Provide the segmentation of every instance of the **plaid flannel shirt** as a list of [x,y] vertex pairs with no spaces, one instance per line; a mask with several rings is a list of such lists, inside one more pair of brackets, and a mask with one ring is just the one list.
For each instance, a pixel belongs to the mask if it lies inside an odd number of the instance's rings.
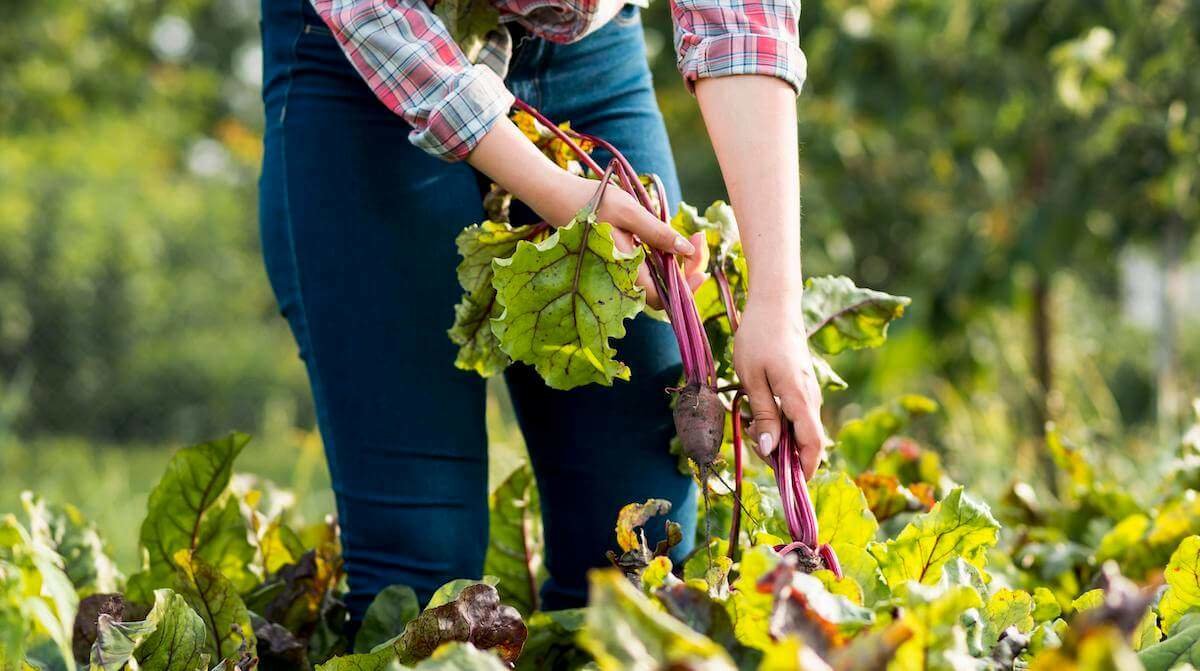
[[[443,22],[423,0],[310,0],[354,66],[380,101],[414,127],[409,140],[430,154],[452,161],[464,159],[492,126],[512,106],[513,98],[503,82],[512,50],[508,29],[498,30],[470,57],[455,43]],[[784,79],[799,92],[806,74],[806,60],[798,45],[799,0],[671,0],[678,66],[689,89],[697,79],[742,74],[764,74]],[[607,23],[620,9],[626,0],[491,0],[500,12],[502,23],[517,22],[537,36],[558,43],[574,42]]]

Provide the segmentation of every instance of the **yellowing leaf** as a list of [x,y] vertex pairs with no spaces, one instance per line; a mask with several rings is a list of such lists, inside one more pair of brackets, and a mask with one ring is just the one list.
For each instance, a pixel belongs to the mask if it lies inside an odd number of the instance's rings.
[[1062,608],[1053,592],[1047,588],[1038,586],[1033,592],[1034,608],[1033,616],[1035,621],[1039,623],[1050,621],[1060,616],[1062,612]]
[[809,488],[817,515],[820,543],[837,543],[862,547],[874,540],[878,525],[861,490],[844,471],[824,471],[817,474],[809,484]]
[[727,652],[718,644],[660,610],[617,570],[594,570],[589,575],[589,601],[584,629],[580,635],[580,642],[594,657],[600,671],[626,671],[633,669],[685,668],[709,671],[732,671],[735,667]]
[[1133,635],[1133,647],[1136,652],[1155,644],[1162,640],[1163,636],[1163,632],[1158,626],[1158,619],[1156,614],[1153,610],[1149,610],[1142,619],[1139,624]]
[[928,669],[953,668],[945,657],[950,652],[966,652],[953,649],[962,646],[954,642],[953,630],[964,610],[982,607],[981,597],[973,588],[963,585],[928,587],[915,583],[909,583],[904,590],[904,597],[907,606],[899,621],[912,632],[912,637],[900,646],[892,663],[888,668],[900,671],[921,671]]
[[511,361],[501,349],[491,327],[491,320],[502,315],[503,307],[496,299],[496,292],[492,284],[492,261],[497,258],[506,258],[514,252],[518,242],[534,235],[535,231],[533,226],[513,227],[506,223],[486,221],[481,224],[465,228],[456,238],[456,245],[462,260],[457,268],[457,277],[465,293],[455,308],[455,321],[448,333],[450,339],[460,347],[454,364],[462,370],[473,370],[485,378],[503,371]]
[[502,29],[500,25],[500,15],[495,6],[485,0],[439,0],[432,8],[440,18],[453,39],[472,63],[477,63],[486,46],[491,34]]
[[1070,604],[1072,613],[1091,609],[1103,605],[1105,598],[1104,590],[1100,588],[1096,588],[1088,591],[1075,598]]
[[671,560],[665,556],[653,557],[641,576],[642,590],[649,594],[668,583],[673,577],[672,572],[673,566]]
[[1005,630],[1014,625],[1021,633],[1028,633],[1034,626],[1033,612],[1034,606],[1033,596],[1023,590],[999,589],[989,597],[984,607],[982,614],[985,622],[984,643],[988,646],[994,645]]
[[762,650],[767,650],[774,644],[769,633],[771,615],[774,602],[774,595],[758,592],[757,582],[777,566],[781,560],[768,546],[753,546],[741,555],[738,577],[735,582],[726,606],[734,625],[735,636],[742,644]]
[[971,498],[959,487],[951,492],[928,513],[918,515],[904,528],[896,539],[872,545],[870,550],[878,561],[887,584],[894,589],[908,580],[928,585],[937,583],[947,562],[959,557],[977,567],[982,567],[986,561],[986,551],[996,543],[999,526],[986,505]]
[[861,588],[863,603],[868,606],[872,606],[891,597],[891,592],[883,577],[877,560],[866,548],[838,543],[833,544],[833,548],[839,559],[843,572],[847,579],[853,579],[857,585]]
[[648,521],[653,517],[667,514],[671,508],[670,502],[663,499],[649,499],[644,503],[631,503],[626,505],[619,511],[616,526],[616,532],[618,544],[624,551],[630,551],[642,547],[642,536],[639,530]]
[[594,382],[606,385],[629,376],[628,367],[614,358],[616,353],[609,340],[625,336],[624,321],[637,315],[644,306],[643,290],[636,285],[637,273],[645,255],[641,247],[629,253],[620,251],[613,241],[611,224],[597,221],[595,211],[585,208],[568,224],[537,244],[521,240],[510,258],[493,260],[493,283],[504,312],[490,323],[503,351],[513,359],[534,366],[550,388],[567,389]]
[[1174,626],[1187,613],[1200,610],[1200,536],[1189,536],[1183,540],[1172,555],[1164,573],[1167,588],[1162,597],[1158,607],[1162,620],[1162,628],[1169,634],[1173,633]]

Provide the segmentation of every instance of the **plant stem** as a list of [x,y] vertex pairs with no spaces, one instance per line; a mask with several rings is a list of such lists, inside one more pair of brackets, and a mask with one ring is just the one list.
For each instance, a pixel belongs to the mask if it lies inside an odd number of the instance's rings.
[[739,502],[739,507],[734,510],[730,526],[728,556],[731,562],[736,561],[736,551],[739,545],[741,510],[740,505],[743,481],[743,440],[740,411],[744,393],[739,390],[734,396],[732,403],[731,415],[732,427],[732,447],[735,467],[734,488],[735,499]]

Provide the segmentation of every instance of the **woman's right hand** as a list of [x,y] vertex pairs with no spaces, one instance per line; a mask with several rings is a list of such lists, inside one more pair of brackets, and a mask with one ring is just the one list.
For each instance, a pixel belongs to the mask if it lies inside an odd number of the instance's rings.
[[[497,121],[468,157],[467,161],[531,208],[548,223],[556,227],[565,226],[595,195],[600,182],[569,173],[545,157],[520,131],[511,121],[506,118]],[[650,246],[683,257],[686,283],[694,292],[705,279],[705,248],[702,233],[695,234],[690,241],[643,208],[634,197],[618,188],[607,188],[599,205],[597,218],[614,225],[614,241],[622,251],[632,251],[639,240]],[[647,290],[647,301],[652,307],[661,308],[661,303],[644,263],[639,272],[638,284]]]

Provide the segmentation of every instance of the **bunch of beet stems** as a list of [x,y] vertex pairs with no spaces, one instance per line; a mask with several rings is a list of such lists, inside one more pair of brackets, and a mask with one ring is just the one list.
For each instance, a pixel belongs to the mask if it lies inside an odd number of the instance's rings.
[[[717,393],[718,378],[710,344],[691,293],[673,254],[645,246],[651,276],[678,343],[682,361],[685,383],[679,394],[675,415],[677,429],[685,454],[699,465],[703,475],[717,459],[723,435],[725,410]],[[824,565],[840,578],[843,572],[831,546],[819,545],[816,517],[800,463],[798,447],[789,423],[785,422],[778,447],[770,459],[779,489],[785,517],[793,542],[774,548],[782,556],[797,552],[804,559],[813,559],[819,555]],[[518,99],[514,107],[529,114],[549,130],[573,152],[582,164],[606,182],[615,174],[622,189],[635,197],[644,208],[665,223],[669,220],[665,191],[657,175],[648,178],[656,193],[652,200],[637,172],[619,150],[601,138],[558,126],[533,107]],[[729,558],[734,558],[740,532],[743,453],[741,406],[745,394],[739,388],[732,401],[735,474],[734,496],[737,505],[732,518],[729,540]],[[740,321],[727,277],[719,261],[713,273],[732,329],[735,333]],[[614,158],[607,169],[602,168],[578,143],[577,139],[590,143],[608,152]]]
[[[819,555],[822,564],[840,579],[843,575],[836,553],[829,544],[819,544],[819,534],[815,512],[801,465],[798,445],[789,422],[784,420],[778,447],[768,458],[774,471],[787,526],[793,542],[775,547],[776,552],[784,556],[794,553],[800,554],[803,562]],[[741,406],[745,396],[743,390],[737,389],[732,402],[732,437],[735,466],[735,499],[740,501],[743,477],[743,455],[744,451]],[[740,321],[736,305],[721,259],[716,259],[713,274],[732,332],[736,333]],[[740,529],[741,510],[740,506],[733,511],[730,532],[729,560],[734,560]]]

